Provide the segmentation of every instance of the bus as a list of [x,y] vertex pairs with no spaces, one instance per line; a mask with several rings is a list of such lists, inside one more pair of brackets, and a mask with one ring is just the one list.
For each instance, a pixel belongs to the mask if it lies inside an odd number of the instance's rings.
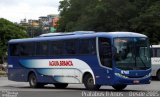
[[151,46],[152,54],[151,58],[152,72],[152,76],[158,78],[156,79],[160,80],[160,45],[153,45]]
[[94,90],[99,89],[102,85],[106,85],[111,86],[116,90],[121,90],[125,89],[128,85],[132,85],[149,84],[151,81],[151,65],[150,48],[148,39],[145,35],[133,32],[106,32],[76,31],[74,32],[66,33],[62,33],[44,34],[37,37],[25,39],[14,39],[9,41],[8,52],[8,79],[14,81],[25,82],[29,82],[30,87],[34,88],[41,87],[47,84],[53,84],[57,88],[66,88],[70,84],[83,84],[89,90]]

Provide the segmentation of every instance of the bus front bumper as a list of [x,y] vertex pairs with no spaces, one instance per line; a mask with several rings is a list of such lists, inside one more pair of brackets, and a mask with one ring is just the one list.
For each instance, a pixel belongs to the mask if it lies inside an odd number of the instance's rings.
[[151,82],[151,75],[150,74],[143,77],[137,78],[139,77],[135,78],[127,78],[127,77],[115,74],[114,83],[115,84],[121,84],[132,85],[145,84],[150,84]]

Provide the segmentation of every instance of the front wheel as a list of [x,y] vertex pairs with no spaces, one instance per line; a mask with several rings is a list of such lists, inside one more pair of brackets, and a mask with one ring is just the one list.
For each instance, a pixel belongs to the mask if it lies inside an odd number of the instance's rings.
[[98,85],[95,85],[94,82],[92,75],[88,74],[84,76],[83,82],[86,88],[86,89],[91,90],[97,90],[102,86]]
[[54,86],[59,89],[62,89],[67,87],[69,85],[66,83],[54,83]]
[[115,85],[111,86],[116,90],[119,90],[117,91],[125,89],[127,86],[128,85]]

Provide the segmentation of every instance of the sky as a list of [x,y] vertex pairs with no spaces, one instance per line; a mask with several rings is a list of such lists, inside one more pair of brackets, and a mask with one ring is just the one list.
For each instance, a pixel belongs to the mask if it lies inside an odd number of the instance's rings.
[[0,18],[4,18],[12,22],[18,22],[18,23],[22,20],[26,18],[27,20],[30,19],[37,19],[41,16],[46,16],[50,14],[56,14],[60,13],[58,11],[59,1],[62,1],[60,0],[0,0]]

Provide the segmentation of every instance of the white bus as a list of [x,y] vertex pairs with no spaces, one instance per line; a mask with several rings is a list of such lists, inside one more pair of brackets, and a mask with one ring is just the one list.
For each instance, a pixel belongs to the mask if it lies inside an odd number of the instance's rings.
[[152,76],[156,76],[159,81],[160,79],[160,45],[152,45],[151,49],[152,47],[152,56],[151,60],[152,68]]

